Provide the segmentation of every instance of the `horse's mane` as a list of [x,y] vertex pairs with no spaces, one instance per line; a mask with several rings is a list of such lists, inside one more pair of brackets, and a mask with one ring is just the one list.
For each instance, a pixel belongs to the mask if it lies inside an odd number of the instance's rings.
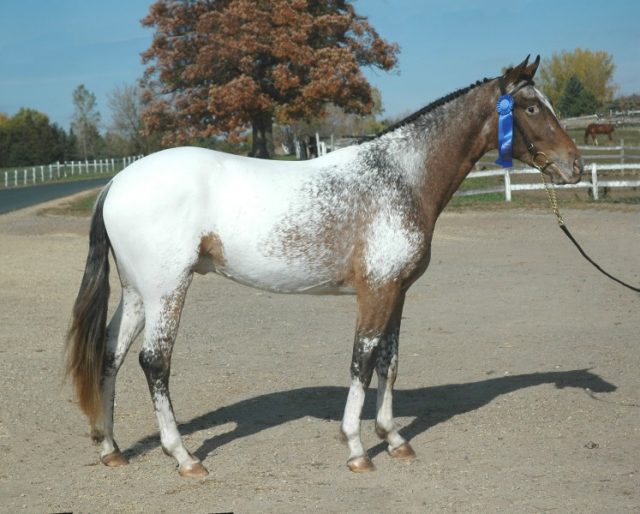
[[421,116],[428,113],[445,104],[459,97],[464,95],[477,87],[493,80],[489,78],[485,78],[474,83],[467,87],[459,89],[434,101],[417,111],[384,129],[382,131],[371,137],[366,138],[365,140],[369,140],[374,139],[391,132],[414,121]]

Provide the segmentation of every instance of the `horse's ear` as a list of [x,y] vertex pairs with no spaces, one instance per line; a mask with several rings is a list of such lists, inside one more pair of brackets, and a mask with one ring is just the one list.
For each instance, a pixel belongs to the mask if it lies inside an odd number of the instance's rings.
[[503,83],[507,86],[512,86],[519,82],[522,78],[523,74],[526,72],[529,58],[528,55],[525,60],[516,66],[512,68],[507,69],[503,77]]
[[540,56],[538,55],[535,60],[535,61],[529,64],[529,56],[522,62],[518,65],[506,71],[503,77],[503,83],[505,87],[517,85],[521,80],[532,81],[535,74],[540,63]]
[[527,80],[532,80],[535,74],[540,63],[540,55],[538,55],[533,63],[525,67],[524,75],[529,79]]

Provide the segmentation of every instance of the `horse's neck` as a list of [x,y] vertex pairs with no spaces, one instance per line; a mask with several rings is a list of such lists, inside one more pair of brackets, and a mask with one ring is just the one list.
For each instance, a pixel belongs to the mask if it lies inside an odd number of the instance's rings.
[[495,111],[497,91],[492,83],[486,83],[418,117],[414,120],[360,147],[359,158],[366,169],[374,169],[386,176],[394,176],[411,188],[417,196],[422,198],[421,204],[430,212],[424,213],[434,221],[479,158],[488,151],[497,147],[497,125]]
[[433,115],[435,122],[433,130],[428,130],[427,147],[424,164],[425,180],[423,191],[424,204],[432,207],[436,216],[440,213],[478,160],[488,151],[497,147],[497,126],[494,106],[498,95],[493,90],[491,84],[486,84],[478,87],[442,106]]

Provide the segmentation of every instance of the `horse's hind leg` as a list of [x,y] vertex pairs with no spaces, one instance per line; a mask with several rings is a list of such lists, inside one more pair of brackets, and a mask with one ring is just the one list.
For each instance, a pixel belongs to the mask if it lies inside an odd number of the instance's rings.
[[146,376],[159,425],[162,448],[165,453],[178,460],[180,476],[206,476],[208,472],[198,459],[189,453],[184,445],[177,426],[169,392],[169,383],[171,355],[187,290],[191,280],[190,274],[172,291],[153,301],[145,297],[145,311],[146,315],[145,340],[139,356],[140,364]]
[[398,356],[399,334],[403,302],[400,301],[381,342],[376,363],[376,370],[378,378],[376,432],[379,437],[387,441],[389,454],[393,457],[399,459],[409,459],[415,457],[415,453],[410,445],[399,433],[395,425],[393,414],[393,387],[396,379],[398,368]]
[[144,313],[142,301],[140,295],[129,287],[124,286],[120,303],[107,328],[107,340],[105,360],[101,384],[102,413],[96,426],[92,427],[92,439],[102,444],[101,455],[101,460],[105,465],[113,467],[124,465],[128,462],[121,453],[114,439],[113,430],[113,413],[116,377],[119,369],[132,343],[141,331],[144,324]]

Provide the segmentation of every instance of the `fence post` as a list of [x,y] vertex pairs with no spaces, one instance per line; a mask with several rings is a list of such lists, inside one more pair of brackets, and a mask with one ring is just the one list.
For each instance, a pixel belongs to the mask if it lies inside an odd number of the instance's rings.
[[25,168],[23,171],[23,179],[24,185],[27,185],[27,171]]
[[5,188],[9,187],[8,186],[8,172],[6,172],[4,173],[5,177],[5,182],[4,180]]
[[[620,140],[621,150],[621,164],[624,164],[625,160],[624,140],[625,139],[622,139]],[[623,173],[624,175],[624,172]]]
[[17,188],[18,184],[18,171],[16,170],[14,170],[14,184]]
[[32,181],[35,185],[36,181],[36,169],[34,166],[32,169]]
[[592,195],[594,200],[599,200],[598,191],[597,165],[594,161],[591,166],[591,171],[592,191]]
[[511,189],[511,183],[509,169],[505,167],[504,171],[504,175],[505,195],[505,201],[507,202],[511,202],[512,200]]

